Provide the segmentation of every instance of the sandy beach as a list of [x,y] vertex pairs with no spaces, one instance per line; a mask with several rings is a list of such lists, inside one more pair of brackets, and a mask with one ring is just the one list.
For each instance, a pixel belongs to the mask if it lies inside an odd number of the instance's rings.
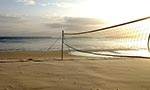
[[149,59],[139,58],[103,58],[105,57],[98,58],[82,57],[72,56],[66,53],[65,51],[64,60],[60,60],[60,53],[59,51],[47,52],[29,51],[31,52],[0,52],[0,90],[150,90],[150,61]]

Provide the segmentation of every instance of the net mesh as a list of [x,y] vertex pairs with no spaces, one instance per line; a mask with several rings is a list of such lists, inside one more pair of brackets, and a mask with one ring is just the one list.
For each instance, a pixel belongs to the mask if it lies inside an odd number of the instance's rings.
[[75,51],[81,52],[98,55],[109,56],[115,56],[124,57],[128,56],[135,57],[133,56],[145,57],[149,57],[149,47],[150,21],[150,17],[146,17],[141,19],[135,20],[128,22],[112,26],[90,31],[75,33],[64,33],[64,44],[68,47]]

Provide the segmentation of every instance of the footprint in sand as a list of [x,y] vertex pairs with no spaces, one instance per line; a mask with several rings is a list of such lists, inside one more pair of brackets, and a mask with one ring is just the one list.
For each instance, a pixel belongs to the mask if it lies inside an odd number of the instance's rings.
[[9,85],[8,87],[3,90],[11,90],[15,87],[13,85]]

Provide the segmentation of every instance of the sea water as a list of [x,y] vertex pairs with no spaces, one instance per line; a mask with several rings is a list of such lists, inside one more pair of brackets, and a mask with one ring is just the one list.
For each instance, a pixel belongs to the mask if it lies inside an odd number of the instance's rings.
[[[0,37],[0,51],[44,51],[48,50],[49,47],[55,42],[56,38],[46,37]],[[53,48],[51,49],[55,50],[59,50],[60,48],[60,42],[57,42]]]
[[[108,40],[102,39],[103,40],[96,38],[68,38],[70,39],[65,39],[64,42],[73,47],[77,49],[84,50],[99,50],[99,51],[95,53],[103,54],[120,55],[124,54],[125,55],[142,56],[150,56],[148,51],[147,48],[147,41],[145,40],[138,41],[116,40],[117,41],[110,39],[106,39]],[[49,49],[52,50],[61,50],[61,37],[60,39],[56,38],[46,37],[0,37],[0,51],[48,51]],[[74,55],[87,56],[91,56],[95,57],[95,55],[82,53],[75,51],[72,50],[70,53]],[[70,50],[70,48],[64,45],[64,50]],[[114,50],[113,52],[109,50]]]

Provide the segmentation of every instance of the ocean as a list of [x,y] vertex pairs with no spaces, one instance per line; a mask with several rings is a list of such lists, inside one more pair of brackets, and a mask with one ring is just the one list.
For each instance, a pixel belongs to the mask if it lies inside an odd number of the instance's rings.
[[[46,37],[0,37],[0,51],[44,51],[48,50],[48,49],[56,40],[56,38]],[[59,50],[60,48],[60,42],[55,43],[57,44],[51,49],[55,50]]]
[[[64,42],[73,47],[82,50],[98,50],[100,51],[96,53],[109,54],[115,55],[118,54],[123,55],[121,54],[130,55],[136,55],[140,56],[140,55],[144,56],[148,56],[149,54],[149,53],[147,49],[147,41],[145,40],[136,41],[130,40],[121,40],[115,39],[117,40],[111,39],[101,39],[103,40],[96,38],[67,38],[69,39],[65,39]],[[52,45],[53,47],[49,50],[61,50],[61,37],[60,39],[56,38],[46,37],[0,37],[0,49],[1,53],[3,51],[47,51]],[[83,54],[78,52],[72,51],[71,54],[77,55],[92,56],[88,54]],[[71,50],[66,46],[64,45],[64,50]],[[110,52],[110,48],[112,50],[114,49],[115,52]],[[105,50],[105,52],[103,51],[100,50]],[[52,44],[56,43],[55,44],[55,45]]]

